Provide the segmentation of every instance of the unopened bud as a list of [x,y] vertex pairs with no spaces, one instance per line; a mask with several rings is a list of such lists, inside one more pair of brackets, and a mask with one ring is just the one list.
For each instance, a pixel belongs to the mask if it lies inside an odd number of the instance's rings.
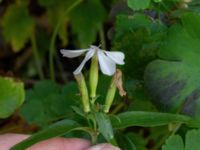
[[107,113],[107,111],[108,113],[111,106],[115,96],[117,86],[116,88],[116,86],[114,82],[114,79],[112,79],[110,86],[108,90],[105,102],[104,111],[105,112]]
[[82,73],[75,75],[75,78],[78,84],[79,89],[81,96],[81,98],[83,106],[84,112],[88,112],[90,111],[90,107],[89,100],[88,91],[84,77]]
[[107,94],[105,102],[104,111],[104,112],[108,113],[106,112],[109,112],[109,110],[113,102],[115,96],[116,90],[117,88],[119,91],[120,96],[125,96],[126,94],[126,93],[123,88],[122,83],[122,72],[118,69],[117,69],[114,75],[109,88]]

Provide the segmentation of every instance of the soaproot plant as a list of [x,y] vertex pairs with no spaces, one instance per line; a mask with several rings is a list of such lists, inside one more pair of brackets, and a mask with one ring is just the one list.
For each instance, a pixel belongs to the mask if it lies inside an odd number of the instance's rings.
[[[113,2],[105,2],[98,0],[72,1],[52,1],[39,0],[38,3],[46,9],[46,14],[50,22],[50,26],[49,30],[52,34],[51,43],[45,42],[49,47],[49,62],[51,78],[54,79],[54,65],[53,60],[55,52],[55,45],[60,46],[70,40],[70,46],[79,47],[86,47],[96,41],[96,36],[98,33],[103,49],[106,42],[111,42],[113,50],[121,50],[126,56],[125,65],[120,68],[123,72],[124,78],[123,82],[128,95],[120,99],[118,92],[114,95],[116,88],[116,82],[110,81],[116,79],[120,72],[116,73],[115,77],[111,78],[97,73],[97,67],[92,67],[98,64],[96,59],[92,59],[91,68],[89,74],[75,76],[78,82],[78,86],[73,81],[61,86],[51,81],[41,81],[35,84],[33,89],[26,90],[26,101],[20,110],[20,114],[27,122],[37,125],[43,129],[31,137],[31,138],[15,147],[20,150],[42,140],[61,135],[69,137],[76,137],[87,138],[96,143],[107,141],[126,150],[143,149],[158,149],[170,135],[172,135],[163,148],[173,149],[184,148],[183,140],[178,135],[172,136],[176,133],[183,135],[187,132],[186,137],[191,132],[189,127],[195,128],[199,128],[199,117],[198,105],[199,101],[198,78],[198,56],[199,50],[198,46],[199,18],[198,9],[194,9],[198,1],[189,2],[184,0],[146,0],[142,1],[134,0],[128,0],[126,7],[122,9]],[[18,24],[26,32],[17,38],[19,30],[15,28],[8,34],[4,33],[4,35],[12,38],[6,38],[11,44],[16,52],[16,42],[21,48],[30,38],[33,50],[36,50],[35,60],[41,66],[37,52],[43,48],[37,48],[37,42],[40,43],[40,39],[37,39],[37,29],[34,23],[40,27],[27,10],[28,3],[24,0],[20,0],[6,11],[13,11],[5,15],[2,24],[6,31],[10,30],[5,28],[12,28],[13,20],[19,20],[20,16],[24,16],[25,20]],[[105,21],[107,10],[112,7],[114,12],[118,12],[114,16],[116,20],[114,28],[109,30],[109,41],[105,41],[103,26],[102,22]],[[110,75],[115,71],[113,64],[110,69],[104,70],[107,65],[103,65],[103,71]],[[194,136],[190,136],[191,139],[198,139],[199,130],[193,130]],[[186,138],[185,147],[189,145],[194,145],[199,142],[194,140],[194,144]],[[73,40],[66,38],[68,32],[73,34]],[[77,86],[84,97],[80,97]],[[192,116],[179,115],[179,113],[184,113]],[[107,29],[110,25],[110,21],[105,27]],[[71,29],[66,31],[66,25]],[[142,78],[145,70],[145,80]],[[88,51],[88,55],[94,52]],[[109,58],[108,51],[106,57]],[[196,119],[191,118],[195,115]],[[17,47],[18,51],[22,49]],[[67,68],[70,65],[66,63]],[[41,69],[37,68],[39,73]],[[123,83],[117,80],[117,83]],[[96,84],[98,79],[98,87]],[[105,96],[110,92],[109,96]],[[188,9],[181,9],[188,7]],[[100,55],[100,62],[102,58]],[[167,113],[160,113],[163,111]]]
[[[132,111],[123,113],[116,116],[114,115],[109,116],[109,112],[115,96],[116,90],[117,88],[121,96],[125,96],[126,92],[123,90],[122,81],[122,73],[120,70],[116,70],[116,64],[124,64],[124,54],[121,52],[109,52],[101,49],[95,46],[91,46],[89,49],[73,50],[61,50],[61,52],[64,56],[72,58],[80,55],[87,51],[84,59],[78,68],[74,71],[74,75],[78,84],[79,89],[81,98],[82,107],[80,108],[75,107],[73,108],[76,113],[84,118],[85,125],[77,122],[78,121],[66,119],[58,122],[35,134],[34,135],[13,147],[12,150],[22,150],[27,148],[33,144],[40,141],[57,136],[63,135],[69,132],[80,130],[86,132],[90,135],[93,145],[99,141],[99,136],[102,135],[106,141],[118,147],[118,143],[116,139],[114,134],[114,130],[131,126],[158,126],[167,124],[172,123],[182,123],[186,124],[191,127],[199,127],[199,122],[194,120],[191,118],[186,116],[173,114],[136,111]],[[99,73],[98,66],[100,66],[102,72],[107,75],[113,75],[109,88],[108,88],[106,97],[103,105],[97,103],[98,97],[97,92],[96,94],[97,89]],[[89,78],[89,85],[90,89],[88,93],[88,90],[84,75],[81,72],[85,64],[89,59],[92,59],[91,64]],[[130,136],[127,136],[126,139],[129,144],[125,149],[135,149],[134,143],[128,140]],[[176,128],[171,130],[174,131]]]

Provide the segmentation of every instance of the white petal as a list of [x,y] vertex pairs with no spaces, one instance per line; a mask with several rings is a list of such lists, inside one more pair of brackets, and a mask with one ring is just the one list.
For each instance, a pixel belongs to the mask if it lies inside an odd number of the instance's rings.
[[105,74],[110,76],[114,74],[116,70],[116,65],[114,61],[107,56],[105,54],[102,50],[98,50],[98,53],[97,51],[99,62],[100,68],[103,74]]
[[85,64],[90,58],[94,56],[95,52],[95,50],[93,49],[89,49],[89,51],[87,52],[85,57],[77,69],[73,72],[75,75],[80,73],[82,70]]
[[61,54],[66,57],[71,58],[77,57],[84,53],[85,52],[89,50],[87,49],[73,50],[67,50],[64,49],[60,50]]
[[121,65],[125,64],[124,61],[125,56],[124,53],[120,52],[111,51],[113,52],[104,51],[109,58],[113,60],[116,64],[120,64]]

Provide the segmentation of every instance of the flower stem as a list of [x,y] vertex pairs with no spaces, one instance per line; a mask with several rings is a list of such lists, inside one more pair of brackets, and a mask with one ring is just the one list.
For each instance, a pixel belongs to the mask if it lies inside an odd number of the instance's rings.
[[159,141],[157,141],[156,145],[150,149],[154,150],[158,150],[166,140],[170,135],[170,131],[168,134],[167,132],[164,136],[163,134],[163,138],[162,136]]
[[44,76],[41,65],[39,54],[36,42],[35,33],[33,32],[30,39],[31,41],[32,49],[35,61],[36,68],[38,72],[38,74],[40,78],[40,79],[44,79]]
[[49,51],[50,49],[49,54],[49,64],[50,76],[51,80],[55,80],[54,64],[53,62],[55,47],[55,43],[56,37],[58,33],[60,26],[63,22],[65,19],[66,15],[70,12],[77,6],[82,2],[82,0],[78,0],[75,2],[68,8],[67,9],[64,13],[63,17],[61,17],[57,23],[57,24],[53,32],[53,34],[51,38],[50,46]]
[[116,114],[125,106],[124,102],[119,102],[121,103],[117,103],[119,104],[113,109],[111,113],[112,115]]

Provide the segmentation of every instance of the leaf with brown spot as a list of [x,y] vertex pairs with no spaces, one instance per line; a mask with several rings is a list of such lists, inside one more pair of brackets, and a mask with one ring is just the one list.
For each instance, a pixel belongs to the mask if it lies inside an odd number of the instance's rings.
[[153,98],[153,100],[160,110],[171,112],[178,112],[187,114],[193,116],[198,117],[200,114],[200,65],[200,15],[193,13],[185,13],[181,18],[181,24],[177,24],[173,25],[169,31],[167,39],[166,38],[165,43],[161,48],[158,54],[160,59],[155,60],[148,65],[145,72],[145,83],[146,87]]

